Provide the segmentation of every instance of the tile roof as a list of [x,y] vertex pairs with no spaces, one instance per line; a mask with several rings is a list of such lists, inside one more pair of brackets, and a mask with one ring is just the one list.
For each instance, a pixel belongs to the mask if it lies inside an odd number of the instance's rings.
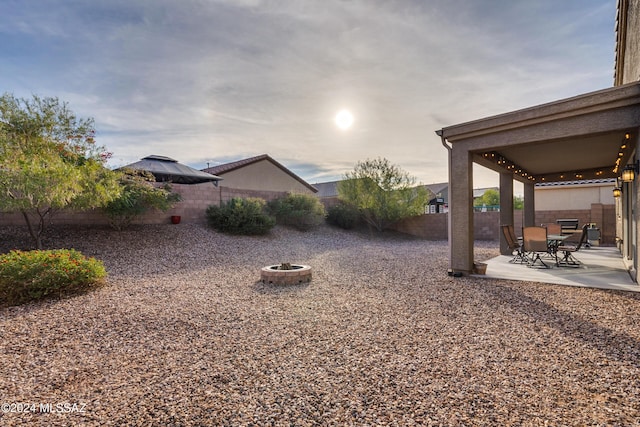
[[338,197],[337,183],[341,181],[329,181],[331,182],[315,183],[314,187],[318,189],[318,197]]
[[615,184],[617,178],[605,178],[603,179],[577,180],[572,181],[550,182],[539,182],[535,184],[535,187],[541,187],[564,186],[589,185],[598,184]]

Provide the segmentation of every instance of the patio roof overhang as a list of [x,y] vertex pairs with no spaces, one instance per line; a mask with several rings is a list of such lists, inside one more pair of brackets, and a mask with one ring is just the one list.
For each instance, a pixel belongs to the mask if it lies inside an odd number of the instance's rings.
[[[473,192],[473,162],[483,165],[500,173],[500,200],[505,203],[500,212],[500,224],[513,224],[513,179],[524,183],[523,225],[530,226],[535,224],[534,186],[536,182],[553,182],[618,177],[625,166],[634,157],[640,131],[640,81],[615,87],[504,114],[447,127],[436,131],[449,151],[449,214],[450,272],[468,274],[473,270],[473,247],[474,233],[472,196]],[[509,252],[505,240],[501,239],[501,253]]]
[[443,128],[438,133],[456,148],[468,150],[472,155],[473,161],[498,172],[512,172],[515,180],[523,182],[551,182],[616,177],[620,175],[620,170],[629,162],[638,141],[638,131],[640,127],[640,81],[615,87],[508,113]]

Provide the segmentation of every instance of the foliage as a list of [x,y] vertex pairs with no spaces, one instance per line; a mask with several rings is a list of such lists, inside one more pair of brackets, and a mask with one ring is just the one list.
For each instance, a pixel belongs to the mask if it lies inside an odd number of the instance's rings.
[[428,201],[428,191],[422,186],[416,186],[416,180],[406,172],[383,158],[358,162],[353,171],[345,175],[345,179],[338,184],[339,199],[357,208],[366,222],[380,231],[392,223],[404,218],[424,213],[424,207]]
[[209,225],[219,231],[232,234],[251,235],[264,234],[268,233],[275,224],[275,219],[265,212],[266,207],[266,203],[263,199],[255,198],[233,198],[220,206],[212,205],[207,208],[206,214]]
[[524,208],[524,198],[521,196],[514,196],[514,210],[523,210]]
[[278,224],[290,226],[299,230],[304,231],[308,230],[320,224],[324,221],[325,215],[324,205],[315,197],[310,195],[292,193],[285,197],[273,200],[268,203],[268,210],[275,217]]
[[56,98],[41,98],[34,96],[32,100],[18,99],[9,94],[4,94],[0,99],[0,207],[5,211],[22,213],[37,249],[43,248],[41,238],[53,212],[65,208],[81,210],[102,206],[120,193],[117,174],[103,167],[110,155],[101,147],[95,145],[93,119],[78,119],[68,108],[66,103],[62,103]]
[[151,183],[156,181],[151,173],[143,171],[127,169],[123,171],[121,178],[122,192],[119,197],[109,202],[103,209],[108,218],[112,227],[117,230],[122,230],[129,226],[133,220],[137,218],[151,210],[156,209],[165,212],[181,200],[181,196],[171,191],[171,187],[168,184],[161,188],[154,187]]
[[482,196],[475,199],[474,202],[474,206],[478,206],[480,207],[484,205],[487,206],[500,206],[500,195],[498,190],[492,189],[486,189]]
[[17,305],[28,301],[40,299],[48,296],[75,293],[83,291],[93,286],[101,283],[106,274],[105,268],[101,261],[86,257],[78,251],[61,249],[60,250],[34,251],[13,251],[0,255],[0,305]]
[[327,221],[329,224],[337,226],[344,229],[352,229],[358,224],[360,217],[358,210],[354,207],[345,203],[339,203],[331,207],[327,211]]
[[[492,189],[487,189],[482,196],[474,200],[474,206],[478,207],[487,206],[500,206],[500,194],[498,190]],[[521,196],[514,196],[513,201],[513,206],[514,210],[522,210],[524,207],[524,198]]]

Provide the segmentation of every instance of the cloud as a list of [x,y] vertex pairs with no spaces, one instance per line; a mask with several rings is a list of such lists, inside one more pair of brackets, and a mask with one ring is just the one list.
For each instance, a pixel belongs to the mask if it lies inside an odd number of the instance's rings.
[[[0,19],[0,36],[9,42],[0,46],[0,85],[20,96],[60,96],[80,115],[95,117],[100,141],[112,151],[117,162],[127,163],[149,154],[168,155],[197,168],[214,159],[237,159],[267,153],[286,165],[299,168],[303,177],[337,179],[360,160],[385,156],[426,183],[446,180],[446,151],[433,131],[439,128],[606,87],[612,83],[615,0],[517,1],[508,2],[448,0],[392,2],[378,0],[326,1],[216,0],[115,0],[107,2],[88,2],[77,0],[36,0],[9,3]],[[331,120],[340,108],[350,108],[356,119],[350,132],[338,132]]]

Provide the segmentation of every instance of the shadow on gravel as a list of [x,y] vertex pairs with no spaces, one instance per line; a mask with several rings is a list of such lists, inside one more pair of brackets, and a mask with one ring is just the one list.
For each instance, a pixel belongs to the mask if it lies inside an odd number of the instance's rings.
[[[484,284],[476,288],[479,292],[483,292],[487,298],[493,300],[495,305],[508,305],[531,318],[536,322],[541,322],[547,326],[556,330],[566,336],[583,342],[593,349],[598,351],[617,361],[627,363],[636,367],[640,367],[640,340],[628,335],[594,323],[590,321],[558,309],[540,300],[527,295],[512,288],[495,284]],[[640,300],[636,298],[631,298],[635,301],[629,303],[633,305],[640,304]],[[615,294],[624,297],[629,293],[622,292]]]
[[298,284],[286,285],[281,285],[270,283],[264,283],[260,280],[258,280],[250,287],[256,292],[265,295],[276,295],[289,294],[302,291],[306,289],[312,285],[313,281]]

